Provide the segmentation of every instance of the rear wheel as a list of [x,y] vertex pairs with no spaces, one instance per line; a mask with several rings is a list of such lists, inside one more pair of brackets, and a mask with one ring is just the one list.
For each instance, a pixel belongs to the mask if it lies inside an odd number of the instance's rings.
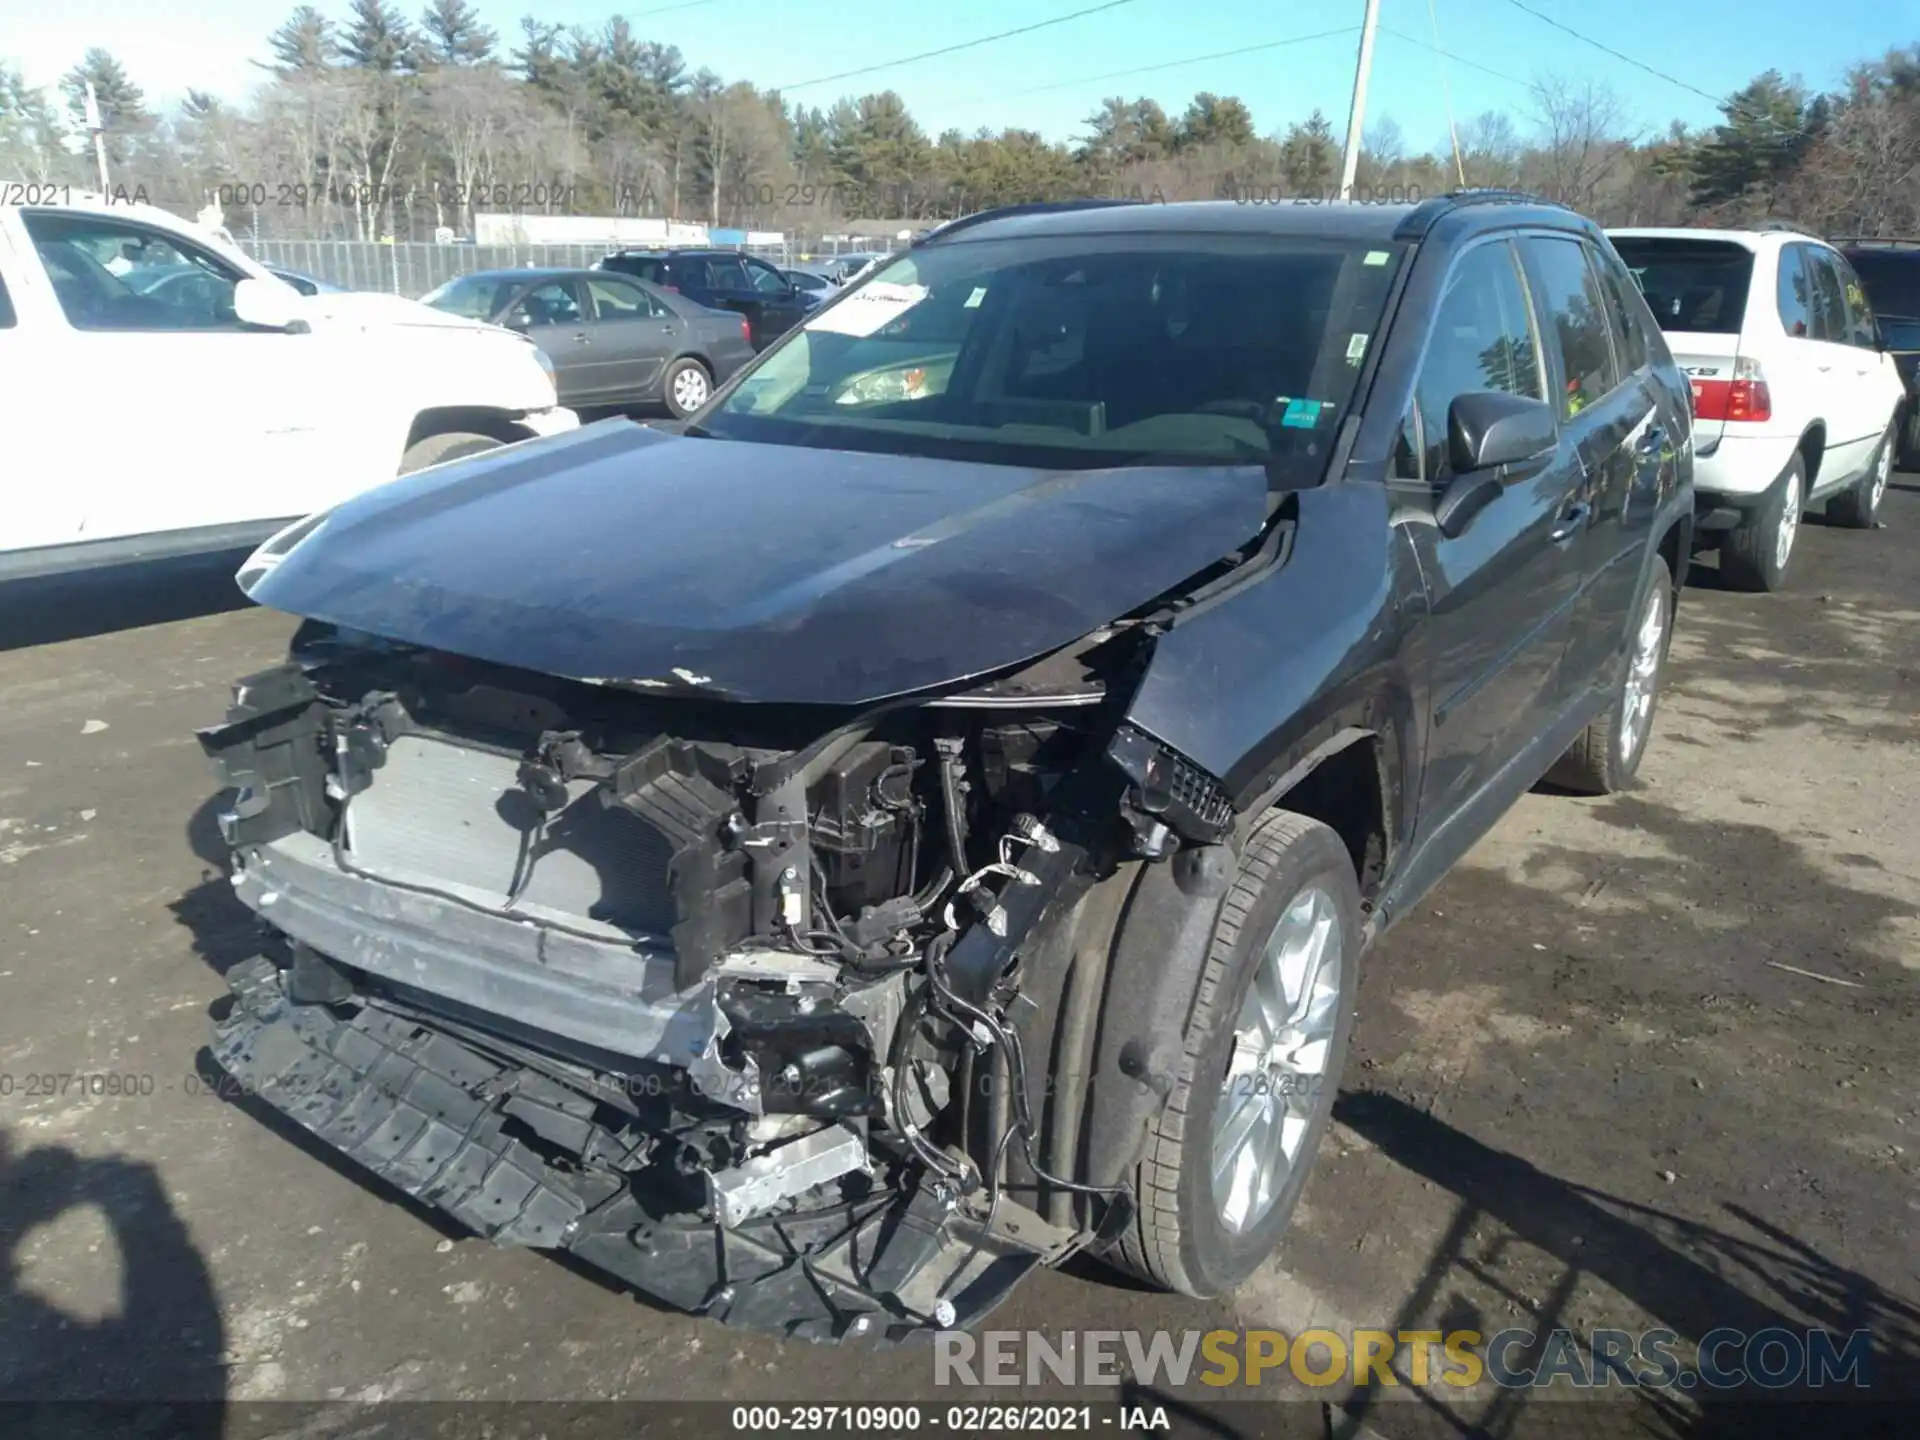
[[1896,429],[1891,427],[1878,446],[1868,470],[1852,487],[1829,502],[1826,513],[1829,519],[1844,528],[1869,529],[1875,525],[1879,509],[1888,487],[1898,435]]
[[472,432],[449,432],[427,436],[411,445],[403,456],[398,474],[405,475],[456,459],[499,447],[504,443],[493,437]]
[[1806,458],[1797,452],[1787,469],[1743,523],[1727,535],[1721,550],[1721,574],[1724,581],[1738,589],[1757,592],[1776,592],[1784,587],[1788,566],[1800,524],[1806,484]]
[[1137,1218],[1110,1258],[1142,1279],[1199,1298],[1217,1295],[1242,1283],[1272,1253],[1298,1201],[1330,1117],[1354,1014],[1361,935],[1360,902],[1351,856],[1331,828],[1297,814],[1274,812],[1259,823],[1247,842],[1236,879],[1221,903],[1209,952],[1185,1029],[1182,1066],[1166,1105],[1152,1124],[1134,1176]]
[[1626,665],[1618,698],[1590,725],[1548,773],[1548,781],[1589,794],[1610,794],[1631,787],[1648,744],[1671,635],[1674,583],[1664,558],[1657,557],[1628,642]]
[[685,419],[703,407],[712,394],[712,382],[708,370],[698,361],[691,358],[683,358],[674,362],[663,378],[663,395],[668,409],[676,419]]

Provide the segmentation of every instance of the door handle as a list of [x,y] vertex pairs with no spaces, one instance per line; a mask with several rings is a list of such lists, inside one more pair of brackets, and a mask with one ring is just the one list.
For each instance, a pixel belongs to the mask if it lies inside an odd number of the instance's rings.
[[574,343],[579,344],[585,344],[590,343],[590,337],[586,334],[577,332],[571,337]]
[[1830,372],[1834,367],[1830,364],[1823,364],[1815,366],[1817,370],[1822,373]]
[[1666,442],[1666,433],[1663,427],[1653,426],[1642,438],[1637,447],[1640,454],[1644,456],[1651,456],[1659,453]]
[[1578,531],[1588,518],[1592,507],[1584,501],[1571,505],[1563,512],[1559,522],[1551,533],[1552,542],[1558,543],[1569,539]]

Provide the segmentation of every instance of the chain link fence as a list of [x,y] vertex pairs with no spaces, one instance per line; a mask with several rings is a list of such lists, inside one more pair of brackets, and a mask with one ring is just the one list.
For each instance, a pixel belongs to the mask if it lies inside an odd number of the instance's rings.
[[[240,243],[247,254],[262,264],[297,271],[351,290],[382,291],[417,299],[458,276],[479,271],[530,267],[587,268],[608,253],[606,245],[538,244],[483,246],[467,244],[333,240],[242,239]],[[739,247],[777,265],[791,265],[795,254],[791,244],[778,247]]]

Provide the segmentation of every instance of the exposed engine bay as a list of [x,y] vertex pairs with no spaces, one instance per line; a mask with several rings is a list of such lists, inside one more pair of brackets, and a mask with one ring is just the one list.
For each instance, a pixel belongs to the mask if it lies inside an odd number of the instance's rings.
[[683,683],[593,684],[538,675],[306,622],[288,664],[238,682],[227,722],[201,734],[237,795],[221,820],[237,895],[265,922],[266,954],[237,968],[215,1057],[256,1092],[362,1164],[498,1242],[566,1249],[667,1302],[734,1322],[817,1338],[888,1336],[976,1321],[1030,1268],[1109,1241],[1133,1214],[1125,1182],[1086,1180],[1072,1118],[1093,1078],[1090,1063],[1027,1049],[1072,1002],[1063,961],[1083,901],[1123,867],[1222,839],[1235,817],[1220,783],[1124,721],[1124,702],[1149,648],[1150,630],[1128,620],[988,685],[867,708],[730,703]]

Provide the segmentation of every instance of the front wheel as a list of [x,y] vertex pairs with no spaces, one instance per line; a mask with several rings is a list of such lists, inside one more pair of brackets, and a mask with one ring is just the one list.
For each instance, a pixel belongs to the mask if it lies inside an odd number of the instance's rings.
[[1875,525],[1879,509],[1888,487],[1898,435],[1896,428],[1890,428],[1877,448],[1867,473],[1851,487],[1830,502],[1826,512],[1829,519],[1843,528],[1870,529]]
[[1360,899],[1351,854],[1329,826],[1280,810],[1260,821],[1247,842],[1236,879],[1223,899],[1185,1030],[1182,1065],[1166,1105],[1151,1125],[1133,1183],[1139,1209],[1111,1259],[1144,1280],[1187,1295],[1210,1298],[1240,1285],[1272,1253],[1297,1204],[1330,1118],[1354,1015],[1361,941]]
[[663,392],[666,405],[675,419],[686,419],[704,406],[712,393],[712,382],[709,373],[699,361],[683,357],[672,365],[663,379]]
[[1618,696],[1603,715],[1593,721],[1546,776],[1549,781],[1586,794],[1612,794],[1632,786],[1651,735],[1655,708],[1670,642],[1673,607],[1673,580],[1665,560],[1657,555],[1627,645],[1626,666]]

